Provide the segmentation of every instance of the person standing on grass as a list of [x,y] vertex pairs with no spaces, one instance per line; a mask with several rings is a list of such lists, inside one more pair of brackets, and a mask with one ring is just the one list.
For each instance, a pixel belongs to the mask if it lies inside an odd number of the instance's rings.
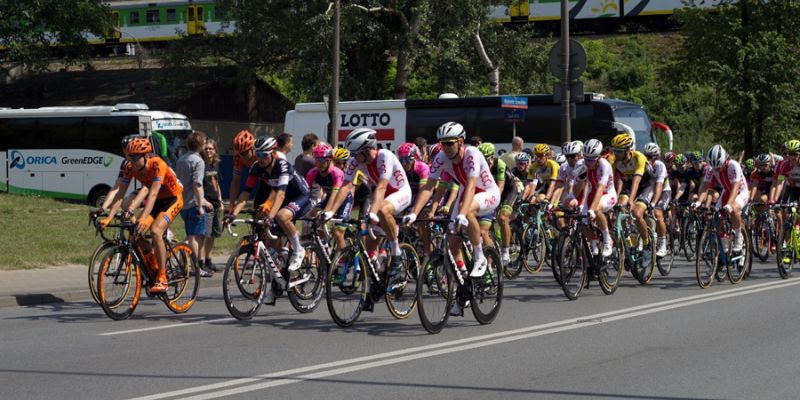
[[219,272],[221,269],[213,264],[211,260],[211,254],[213,250],[215,239],[221,236],[222,232],[222,219],[224,213],[219,182],[219,168],[220,158],[216,141],[212,139],[207,139],[204,149],[204,153],[205,171],[203,183],[203,190],[206,200],[212,205],[213,209],[206,213],[205,235],[205,239],[200,241],[200,247],[198,251],[198,260],[205,259],[204,268],[210,271]]
[[[176,166],[176,175],[183,184],[183,191],[184,205],[180,213],[185,223],[186,241],[194,254],[198,254],[199,244],[205,237],[205,210],[212,208],[210,203],[205,198],[203,184],[205,169],[205,162],[199,153],[205,144],[206,136],[203,132],[195,131],[187,136],[186,144],[189,151],[178,159]],[[200,277],[212,276],[213,272],[205,269],[201,263],[200,268]]]
[[293,139],[291,134],[283,132],[276,139],[277,145],[278,147],[275,153],[278,158],[286,159],[286,155],[292,151],[293,147]]
[[316,166],[316,160],[312,154],[313,149],[319,144],[319,139],[317,135],[313,133],[309,133],[304,135],[301,142],[303,152],[296,157],[294,164],[295,169],[301,176],[305,176],[308,172]]

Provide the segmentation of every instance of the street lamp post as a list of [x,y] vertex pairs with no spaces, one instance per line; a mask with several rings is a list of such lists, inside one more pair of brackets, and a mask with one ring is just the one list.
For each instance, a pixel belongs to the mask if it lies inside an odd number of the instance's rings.
[[333,15],[333,34],[332,67],[332,78],[331,90],[329,100],[329,122],[328,141],[332,146],[336,146],[338,127],[338,112],[339,90],[340,62],[340,19],[341,7],[340,0],[334,0]]

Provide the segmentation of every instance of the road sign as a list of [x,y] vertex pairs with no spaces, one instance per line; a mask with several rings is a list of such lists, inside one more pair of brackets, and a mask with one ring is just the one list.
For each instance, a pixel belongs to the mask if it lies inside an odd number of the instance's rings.
[[501,96],[501,108],[515,109],[524,110],[528,110],[528,101],[527,97],[503,96]]
[[509,109],[504,112],[504,121],[511,123],[519,123],[525,121],[526,111],[521,109]]
[[[570,59],[569,61],[570,67],[569,76],[571,82],[580,77],[587,67],[587,56],[585,48],[576,40],[570,38]],[[562,42],[560,39],[551,50],[549,56],[548,62],[551,73],[560,79],[563,79],[563,63]]]

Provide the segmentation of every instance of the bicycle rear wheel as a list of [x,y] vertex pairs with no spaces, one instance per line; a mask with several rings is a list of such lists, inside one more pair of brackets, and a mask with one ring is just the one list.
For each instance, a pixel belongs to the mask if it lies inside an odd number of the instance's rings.
[[752,229],[751,240],[753,252],[762,262],[766,262],[769,256],[771,243],[774,239],[771,234],[772,230],[768,224],[766,218],[757,217]]
[[403,261],[400,273],[392,277],[387,277],[387,287],[384,295],[388,309],[393,316],[397,319],[406,319],[412,314],[417,305],[417,281],[419,274],[419,263],[416,251],[413,246],[407,243],[400,243],[401,253],[401,257]]
[[788,279],[792,273],[794,265],[797,261],[796,252],[795,248],[798,244],[793,236],[793,227],[790,223],[784,230],[783,235],[780,239],[780,246],[777,255],[776,254],[778,271],[782,279]]
[[123,320],[129,318],[138,304],[142,286],[140,267],[129,252],[126,246],[116,246],[106,250],[102,255],[102,261],[99,265],[97,286],[99,303],[106,315],[113,320]]
[[678,248],[677,245],[679,245],[679,239],[674,236],[673,232],[669,228],[669,223],[668,226],[666,238],[667,255],[663,257],[657,257],[657,267],[661,276],[668,276],[671,272],[675,257],[675,254]]
[[243,242],[231,255],[226,264],[222,282],[225,305],[232,316],[239,320],[250,320],[260,307],[267,288],[268,272],[264,264],[254,257],[251,243]]
[[455,298],[456,279],[451,268],[444,258],[440,251],[436,250],[421,268],[419,278],[417,282],[418,312],[422,324],[427,332],[435,334],[441,331],[449,319],[449,311]]
[[479,278],[471,278],[472,288],[471,309],[476,320],[481,324],[490,324],[495,320],[498,314],[502,303],[503,291],[503,267],[500,256],[496,248],[487,247],[482,250],[487,261],[487,269],[484,275]]
[[534,274],[540,272],[545,263],[546,248],[545,237],[545,232],[542,226],[538,228],[533,224],[528,226],[525,232],[524,241],[528,244],[526,245],[527,251],[524,260],[526,269],[529,273]]
[[[653,278],[656,267],[656,241],[654,236],[648,227],[649,242],[646,244],[642,243],[642,250],[638,254],[637,260],[635,264],[636,272],[635,276],[641,285],[648,284]],[[649,227],[654,225],[654,221],[647,217],[647,225]],[[640,236],[638,240],[643,242],[644,238]]]
[[368,269],[365,258],[360,252],[352,247],[348,247],[336,253],[329,268],[325,282],[326,300],[329,312],[334,322],[341,327],[350,327],[358,318],[362,310],[362,306],[367,299],[369,286]]
[[517,277],[525,266],[527,255],[529,251],[526,240],[523,236],[524,226],[520,223],[516,221],[512,221],[511,224],[512,249],[516,248],[516,258],[512,250],[512,257],[511,261],[504,270],[505,276],[509,279],[513,279]]
[[308,241],[302,242],[302,247],[308,250],[299,270],[294,273],[299,277],[293,279],[305,280],[304,282],[296,285],[288,290],[288,298],[294,309],[301,313],[309,313],[315,310],[321,302],[324,291],[327,267],[323,250],[313,241]]
[[600,269],[598,273],[598,279],[601,290],[607,295],[613,294],[617,289],[622,276],[624,272],[624,266],[625,260],[624,247],[621,243],[621,238],[611,237],[614,242],[612,253],[610,256],[601,258],[601,262]]
[[697,252],[695,256],[696,270],[696,278],[698,283],[701,288],[708,288],[714,281],[719,264],[720,249],[719,242],[716,236],[716,232],[708,231],[704,231],[700,237],[697,248]]
[[90,259],[87,270],[89,290],[94,301],[99,305],[98,291],[97,289],[98,275],[101,263],[103,259],[101,255],[110,248],[116,247],[118,244],[112,241],[105,241],[98,246],[94,251]]
[[562,253],[560,270],[561,284],[562,290],[567,298],[571,300],[575,300],[579,298],[588,280],[588,259],[586,255],[583,243],[576,237],[566,236],[561,248]]
[[696,219],[696,217],[691,216],[685,219],[685,225],[683,231],[685,235],[684,242],[684,252],[686,259],[690,262],[694,260],[699,247],[698,242],[701,234],[702,234],[699,223]]
[[173,312],[178,313],[183,313],[189,310],[195,302],[197,295],[200,281],[199,274],[199,270],[196,258],[191,249],[185,243],[180,243],[173,246],[167,255],[166,266],[166,273],[168,284],[168,289],[163,296],[163,300],[168,308]]

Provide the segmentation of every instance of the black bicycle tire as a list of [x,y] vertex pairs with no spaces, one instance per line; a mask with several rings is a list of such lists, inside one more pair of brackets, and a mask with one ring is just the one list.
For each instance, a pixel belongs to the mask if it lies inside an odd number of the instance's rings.
[[[185,313],[193,306],[196,300],[199,289],[200,280],[197,259],[191,248],[186,243],[180,243],[173,245],[167,255],[167,266],[168,290],[162,298],[169,310],[175,313]],[[170,298],[169,294],[174,285],[178,284],[182,279],[186,283],[176,296]],[[181,252],[188,255],[188,261],[186,256],[179,258],[174,257],[175,252]]]
[[[135,258],[127,256],[127,247],[122,245],[109,249],[108,255],[103,258],[98,275],[98,280],[97,284],[99,304],[106,315],[113,320],[123,320],[129,318],[137,307],[142,287],[141,271]],[[115,281],[119,276],[119,272],[112,272],[109,268],[112,267],[110,258],[117,252],[123,252],[122,258],[130,261],[125,261],[124,273],[128,276],[125,280],[125,291],[120,301],[114,301],[112,305],[106,301],[106,291],[104,285],[107,278],[114,277]],[[129,294],[132,294],[129,302],[127,306],[121,309],[120,308]],[[114,271],[119,271],[118,265],[114,269]],[[134,289],[131,291],[131,283]]]
[[[713,231],[704,230],[698,241],[697,252],[695,253],[696,277],[698,284],[701,288],[705,289],[711,286],[715,279],[719,265],[719,253],[720,255],[719,243],[715,237],[710,237]],[[708,279],[704,280],[701,276],[703,274],[702,269],[706,267],[707,263],[705,257],[701,256],[700,252],[705,250],[707,240],[711,241],[710,243],[714,248],[711,255],[711,260],[713,260],[711,271],[708,275]]]
[[[294,287],[288,290],[287,296],[294,309],[300,313],[310,313],[317,309],[321,303],[325,287],[325,280],[327,277],[327,267],[326,256],[322,248],[313,240],[307,240],[302,243],[302,247],[311,252],[304,259],[299,270],[302,273],[307,272],[313,276],[316,272],[316,279],[312,282],[314,283],[307,295],[305,290],[306,284],[302,284]],[[311,256],[315,257],[318,262],[316,269],[309,261]]]
[[[577,300],[580,296],[586,284],[588,277],[588,270],[587,259],[581,241],[567,235],[561,247],[562,256],[561,259],[561,276],[562,280],[561,287],[564,294],[570,300]],[[576,267],[582,266],[582,272],[579,280],[572,282],[576,287],[576,290],[570,290],[569,286],[575,274]],[[573,262],[572,255],[577,257]],[[580,264],[575,261],[580,260]]]
[[[503,282],[504,275],[503,271],[497,271],[498,268],[502,270],[503,266],[499,252],[496,248],[488,247],[484,247],[483,252],[489,266],[486,273],[494,277],[493,281],[494,293],[489,293],[494,304],[489,312],[485,312],[480,306],[484,298],[479,295],[478,290],[481,293],[487,293],[487,290],[483,290],[486,283],[485,277],[475,278],[471,278],[472,288],[470,292],[472,296],[470,307],[475,318],[480,324],[489,324],[493,322],[499,313],[502,304],[504,283]],[[494,275],[491,273],[493,265],[495,269]]]
[[[223,276],[222,286],[225,305],[231,315],[238,320],[249,320],[257,313],[260,308],[267,289],[267,284],[268,280],[266,268],[261,261],[251,260],[249,246],[253,245],[243,241],[238,248],[236,248],[227,261]],[[249,271],[252,269],[254,274],[250,276],[257,277],[258,281],[253,293],[242,286],[243,276],[245,269]],[[249,307],[242,307],[241,311],[235,304],[233,296],[238,293],[243,296],[245,302],[249,302]],[[244,265],[239,264],[239,256],[245,254]]]
[[[363,256],[350,246],[334,254],[332,262],[328,269],[325,281],[325,291],[326,301],[330,315],[334,322],[339,326],[345,328],[352,326],[359,317],[361,313],[363,305],[369,295],[369,282],[366,262],[360,264],[358,273],[353,273],[353,283],[360,282],[360,286],[350,293],[345,293],[349,296],[356,291],[360,292],[358,304],[354,307],[351,315],[343,317],[337,314],[333,299],[334,289],[333,280],[335,275],[339,272],[337,265],[340,259],[353,260],[357,254],[359,258]],[[341,286],[339,285],[338,291]]]
[[[426,331],[432,334],[439,334],[448,321],[450,316],[449,312],[452,305],[455,300],[456,278],[452,270],[452,266],[446,261],[441,253],[436,249],[430,258],[431,262],[425,263],[421,268],[420,279],[417,280],[417,294],[418,298],[417,307],[417,311],[421,323]],[[425,306],[427,297],[424,293],[431,293],[431,298],[444,297],[444,306],[441,315],[437,315],[435,319],[429,316]],[[428,272],[432,267],[432,275],[428,283],[435,282],[436,293],[432,293],[428,290],[431,285],[426,284]],[[445,281],[447,282],[446,290],[442,291],[440,283]]]
[[95,263],[98,261],[98,256],[104,251],[110,248],[115,247],[118,245],[115,241],[109,241],[111,240],[100,243],[95,249],[87,266],[88,284],[91,295],[95,303],[99,305],[99,300],[97,290],[97,276]]

